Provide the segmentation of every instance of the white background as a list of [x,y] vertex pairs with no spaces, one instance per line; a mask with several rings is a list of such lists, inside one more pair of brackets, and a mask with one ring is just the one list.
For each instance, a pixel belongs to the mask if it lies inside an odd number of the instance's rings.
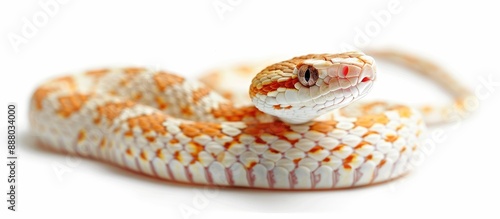
[[[123,65],[158,66],[192,78],[209,69],[230,63],[278,57],[288,58],[308,53],[325,52],[338,52],[342,43],[354,45],[361,32],[370,34],[362,47],[392,47],[414,52],[436,61],[452,72],[454,76],[473,90],[482,86],[480,78],[500,81],[500,70],[498,66],[499,34],[497,24],[500,19],[498,8],[492,1],[421,1],[399,0],[398,13],[392,13],[390,19],[381,23],[372,15],[387,12],[389,0],[373,1],[240,1],[212,0],[190,1],[68,1],[43,23],[45,12],[39,4],[49,0],[34,1],[2,1],[0,8],[0,64],[1,68],[0,92],[2,108],[1,131],[5,133],[7,102],[16,102],[18,106],[19,147],[18,212],[10,215],[2,203],[0,212],[1,218],[33,218],[37,216],[56,218],[112,217],[116,215],[143,218],[174,218],[182,216],[181,209],[195,209],[196,214],[187,218],[231,216],[254,218],[257,212],[324,212],[322,217],[405,218],[425,218],[461,216],[468,218],[498,218],[500,150],[498,135],[500,86],[494,87],[489,91],[482,88],[489,96],[481,100],[479,107],[470,118],[457,125],[434,128],[443,132],[445,137],[428,154],[425,161],[407,176],[391,183],[351,190],[310,192],[272,192],[244,189],[219,189],[215,195],[205,194],[203,187],[182,186],[146,178],[96,161],[84,160],[75,165],[66,156],[43,151],[34,147],[28,135],[27,111],[29,98],[36,85],[53,76],[96,67]],[[447,96],[431,83],[385,63],[380,63],[378,81],[368,99],[386,99],[406,103],[447,101]],[[24,18],[33,23],[33,16],[39,19],[36,32],[30,36],[23,36]],[[2,193],[7,189],[7,167],[2,165],[0,189]],[[68,166],[72,172],[57,176],[53,168],[59,165]],[[15,35],[26,38],[20,45],[13,44],[10,38]],[[6,149],[2,149],[2,163],[5,164]],[[222,8],[219,12],[214,8],[214,4]],[[0,134],[4,143],[6,134]]]

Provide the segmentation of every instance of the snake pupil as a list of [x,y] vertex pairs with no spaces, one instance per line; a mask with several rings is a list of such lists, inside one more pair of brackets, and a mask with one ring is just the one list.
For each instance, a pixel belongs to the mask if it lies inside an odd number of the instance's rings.
[[309,68],[308,68],[305,73],[305,77],[304,75],[305,79],[306,80],[304,81],[309,82],[310,77],[310,73]]

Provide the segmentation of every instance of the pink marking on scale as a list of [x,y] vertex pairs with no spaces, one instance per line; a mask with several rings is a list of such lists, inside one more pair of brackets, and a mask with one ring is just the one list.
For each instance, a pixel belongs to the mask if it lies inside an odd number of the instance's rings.
[[204,169],[205,171],[206,179],[209,185],[213,185],[214,183],[213,184],[213,179],[208,169],[208,167],[205,167]]
[[146,172],[141,169],[143,168],[141,168],[139,159],[134,157],[134,162],[137,167],[137,168],[140,173],[142,173],[146,174]]
[[335,187],[338,182],[340,177],[340,172],[339,174],[338,169],[334,171],[332,175],[332,188],[336,188]]
[[291,171],[289,177],[290,188],[292,189],[294,188],[297,183],[298,185],[298,180],[296,175],[295,172],[296,168],[295,170]]
[[176,181],[176,180],[172,171],[170,167],[169,163],[165,164],[166,166],[167,172],[169,176],[170,179],[174,181]]
[[342,73],[344,77],[346,77],[349,71],[349,70],[348,66],[344,66],[342,70]]
[[230,186],[234,186],[234,181],[232,171],[231,172],[230,168],[225,168],[225,172],[226,178]]
[[374,170],[373,175],[372,173],[372,177],[369,183],[370,183],[370,184],[374,182],[375,178],[379,175],[378,174],[380,167],[379,168],[378,164]]
[[353,182],[351,186],[353,186],[360,180],[363,175],[363,174],[360,169],[360,168],[361,167],[357,168],[354,172]]
[[149,164],[152,170],[154,176],[159,178],[159,174],[158,176],[156,169],[155,171],[155,168],[153,164],[153,161],[149,161]]
[[193,177],[189,169],[189,166],[185,166],[184,169],[185,167],[185,173],[187,178],[190,183],[191,183],[195,182],[193,181]]
[[316,187],[317,183],[321,181],[321,175],[319,174],[314,174],[314,172],[311,172],[311,181],[312,183],[311,188],[314,189]]
[[247,171],[246,170],[247,176],[247,182],[248,182],[250,187],[254,187],[255,175],[253,173],[253,168],[251,169]]
[[273,188],[275,183],[277,182],[275,181],[273,171],[269,170],[271,171],[268,171],[268,180],[269,188]]

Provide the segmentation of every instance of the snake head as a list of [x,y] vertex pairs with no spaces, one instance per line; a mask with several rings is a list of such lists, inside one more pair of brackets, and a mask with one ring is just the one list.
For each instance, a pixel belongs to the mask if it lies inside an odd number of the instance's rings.
[[304,123],[335,109],[345,106],[365,96],[370,90],[376,78],[376,70],[374,59],[360,52],[348,52],[337,54],[314,54],[298,57],[268,66],[255,76],[250,87],[250,96],[252,101],[259,110],[278,117],[283,121],[293,124]]

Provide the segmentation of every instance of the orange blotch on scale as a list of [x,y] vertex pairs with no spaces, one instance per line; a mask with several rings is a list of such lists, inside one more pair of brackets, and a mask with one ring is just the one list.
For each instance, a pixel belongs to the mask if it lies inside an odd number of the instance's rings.
[[155,137],[151,136],[146,136],[145,138],[148,142],[152,143],[157,139]]
[[299,140],[298,138],[296,139],[291,139],[287,137],[283,136],[279,136],[280,139],[285,140],[286,140],[292,145],[296,144]]
[[293,162],[295,165],[299,165],[297,164],[303,159],[299,158],[297,158],[293,160]]
[[186,151],[190,153],[193,156],[198,156],[199,153],[204,150],[204,146],[196,142],[189,142],[186,146]]
[[383,158],[377,166],[379,168],[383,166],[387,161],[384,159]]
[[265,128],[265,133],[269,133],[269,134],[278,136],[282,136],[287,132],[291,131],[289,125],[280,121],[275,121],[277,122],[267,123],[270,124],[266,127]]
[[466,110],[466,102],[465,104],[466,99],[460,99],[456,101],[453,105],[457,110],[462,111]]
[[359,144],[354,147],[354,150],[360,149],[366,145],[369,145],[370,143],[363,141],[359,143]]
[[258,137],[256,137],[255,142],[255,143],[262,144],[267,144],[267,142],[265,142],[262,138]]
[[273,108],[277,110],[290,109],[293,107],[291,105],[283,107],[279,104],[275,105],[273,105]]
[[113,96],[117,96],[118,94],[116,90],[111,90],[107,92],[109,93],[109,94]]
[[401,153],[405,152],[407,148],[406,147],[402,147],[400,151],[400,153]]
[[193,91],[192,96],[194,104],[195,103],[196,103],[202,99],[202,98],[206,96],[210,93],[211,89],[207,87],[203,87]]
[[126,73],[124,74],[131,74],[129,75],[137,74],[141,72],[146,70],[145,68],[139,67],[127,67],[129,68],[125,68],[122,70]]
[[143,133],[146,133],[152,131],[162,135],[167,133],[166,127],[162,125],[165,120],[166,120],[166,116],[163,114],[157,113],[155,114],[147,115],[143,115],[131,118],[127,120],[129,128],[132,129],[138,125],[141,129]]
[[120,86],[126,86],[131,81],[133,77],[142,72],[146,70],[145,68],[137,67],[130,67],[128,68],[124,68],[123,71],[125,76],[119,83]]
[[212,137],[222,137],[222,134],[219,128],[215,128],[207,127],[203,129],[204,134],[208,135]]
[[141,151],[140,156],[139,156],[142,160],[147,161],[148,160],[148,156],[146,152],[145,151]]
[[421,107],[420,111],[424,114],[428,114],[432,113],[433,109],[434,110],[432,106],[424,106],[422,107]]
[[80,143],[85,140],[86,136],[87,135],[85,129],[84,131],[83,129],[79,131],[77,138],[77,142]]
[[172,144],[176,144],[181,142],[177,139],[175,138],[174,138],[170,140],[169,143]]
[[95,77],[96,79],[102,77],[108,73],[109,73],[110,70],[108,69],[96,69],[98,70],[94,70],[88,71],[84,74],[92,77]]
[[336,121],[325,121],[323,122],[317,122],[312,125],[311,125],[310,129],[316,131],[320,132],[325,134],[333,130],[337,123]]
[[223,145],[226,150],[229,150],[233,144],[237,143],[233,141],[229,142],[224,143],[224,145]]
[[331,152],[342,151],[345,147],[349,147],[348,146],[344,144],[340,144],[334,148],[330,150]]
[[137,101],[141,99],[143,95],[142,93],[135,93],[132,98],[133,100]]
[[127,78],[125,79],[120,80],[119,85],[121,87],[122,87],[126,86],[129,82],[130,79]]
[[71,76],[63,76],[65,77],[61,77],[54,80],[56,82],[66,83],[66,84],[72,91],[76,90],[77,84],[76,86],[76,82],[75,82],[73,77]]
[[251,96],[255,96],[258,92],[258,94],[263,94],[265,95],[270,92],[273,91],[277,90],[277,88],[284,88],[295,89],[295,83],[299,82],[298,81],[298,78],[294,77],[296,78],[290,78],[290,79],[279,82],[277,81],[272,81],[271,83],[264,85],[263,84],[261,89],[257,88],[257,86],[252,86],[252,90],[251,88],[250,93]]
[[57,90],[54,88],[48,88],[40,87],[34,92],[33,97],[35,104],[36,108],[39,110],[43,109],[42,108],[42,104],[43,100],[52,92]]
[[106,143],[107,143],[106,138],[102,138],[99,144],[99,148],[103,149],[104,147],[105,149]]
[[[188,136],[190,137],[195,137],[199,135],[203,134],[207,135],[211,137],[222,137],[223,135],[221,131],[221,125],[216,123],[210,123],[192,122],[194,123],[190,123],[180,124],[182,125],[180,127],[182,131],[184,128],[190,129],[188,130],[192,133]],[[192,130],[195,129],[197,130]]]
[[218,108],[214,109],[211,111],[212,115],[216,118],[223,118],[227,121],[241,121],[246,117],[255,118],[256,116],[260,111],[254,107],[253,106],[236,108],[231,104],[220,104]]
[[269,148],[269,152],[277,154],[280,153],[279,151],[272,148]]
[[309,151],[310,153],[314,153],[322,150],[323,148],[320,146],[316,146],[312,147]]
[[236,69],[236,73],[238,73],[245,76],[248,75],[252,74],[254,73],[254,69],[250,66],[246,65],[242,65],[240,66]]
[[155,156],[163,160],[165,157],[164,153],[163,153],[162,149],[157,149],[155,153],[157,155]]
[[192,116],[193,114],[193,110],[192,112],[191,106],[187,106],[189,105],[181,107],[181,113],[186,116]]
[[70,116],[72,114],[80,110],[81,108],[85,103],[90,95],[76,93],[71,95],[67,96],[60,97],[58,100],[60,105],[60,107],[58,111],[58,114],[65,118]]
[[[132,107],[135,104],[131,101],[124,101],[126,102],[116,103],[107,103],[101,106],[97,106],[97,111],[100,116],[102,116],[106,117],[108,121],[110,121],[114,119],[120,115],[124,109]],[[93,121],[96,123],[96,124],[100,122],[100,118]]]
[[159,72],[153,76],[153,79],[156,85],[160,91],[164,91],[167,87],[173,86],[173,85],[182,83],[184,80],[185,79],[181,77],[173,74],[171,74],[164,72]]
[[404,118],[408,118],[412,116],[412,112],[411,112],[410,108],[402,106],[398,107],[396,109],[400,116],[400,117]]
[[398,138],[398,136],[390,134],[389,134],[385,136],[385,139],[386,141],[391,143],[395,142]]
[[201,131],[197,128],[190,124],[182,124],[181,123],[180,128],[182,131],[182,133],[188,137],[192,138],[197,136],[201,134]]
[[160,96],[156,96],[155,99],[155,100],[157,104],[159,109],[162,110],[166,109],[168,106],[168,105],[165,100],[161,97]]
[[221,94],[223,97],[229,100],[233,100],[234,96],[235,95],[231,92],[227,91],[222,91]]
[[344,159],[344,163],[350,163],[356,159],[357,157],[356,155],[352,154],[350,155]]
[[403,124],[401,124],[397,126],[395,130],[398,131],[399,131],[405,127]]
[[247,169],[251,169],[258,163],[254,161],[250,162],[246,167]]
[[132,131],[133,130],[129,130],[123,134],[125,135],[123,136],[128,137],[133,137],[134,135]]
[[363,138],[368,136],[372,134],[377,134],[377,135],[380,133],[373,131],[369,131],[362,136]]
[[254,136],[258,138],[258,136],[260,136],[263,132],[262,128],[261,130],[259,126],[260,125],[251,125],[253,126],[249,126],[243,130],[243,132],[252,136]]
[[133,152],[131,148],[127,148],[126,153],[128,156],[133,156]]
[[386,125],[389,121],[388,117],[384,114],[373,114],[371,115],[363,115],[357,118],[356,122],[355,123],[356,126],[361,126],[366,128],[370,128],[372,126],[376,123],[380,123],[381,124]]
[[192,156],[192,160],[188,163],[191,164],[196,164],[194,163],[199,162],[199,159],[198,154],[193,154]]
[[180,151],[176,151],[175,153],[174,151],[173,157],[174,159],[179,161],[182,162],[182,156],[180,155]]

